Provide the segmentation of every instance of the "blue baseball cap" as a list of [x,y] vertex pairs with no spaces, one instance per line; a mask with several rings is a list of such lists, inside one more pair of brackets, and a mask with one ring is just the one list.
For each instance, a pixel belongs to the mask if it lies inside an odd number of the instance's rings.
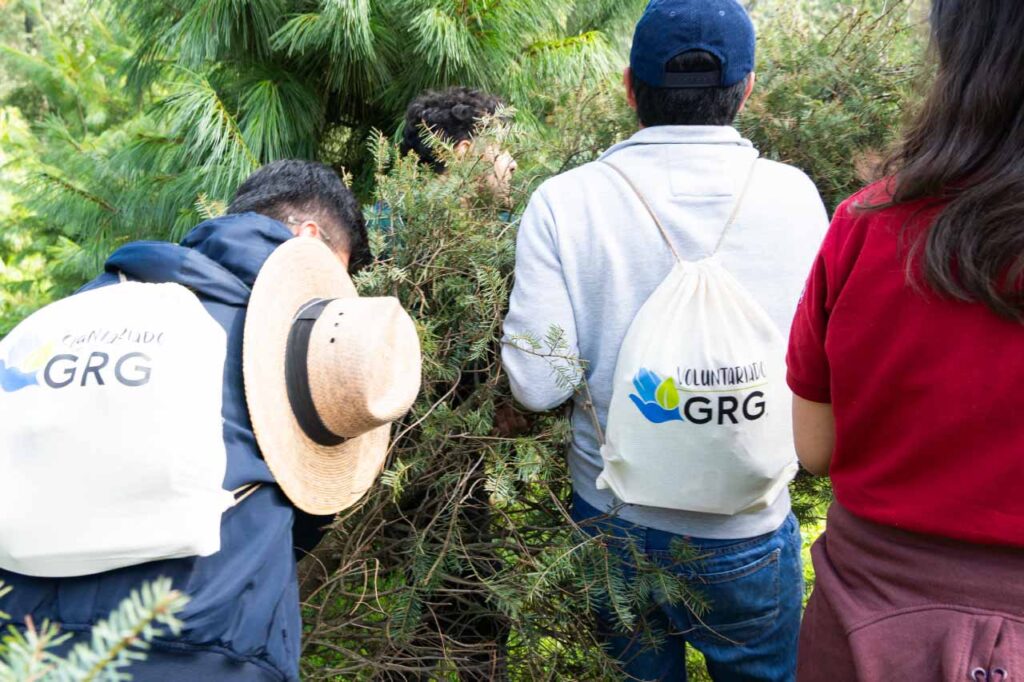
[[[729,87],[738,83],[754,70],[755,61],[756,35],[752,21],[743,6],[736,0],[651,0],[635,29],[630,61],[631,68],[635,76],[651,87],[686,88]],[[716,55],[722,65],[720,71],[701,73],[673,73],[666,71],[667,64],[679,54],[700,50]]]

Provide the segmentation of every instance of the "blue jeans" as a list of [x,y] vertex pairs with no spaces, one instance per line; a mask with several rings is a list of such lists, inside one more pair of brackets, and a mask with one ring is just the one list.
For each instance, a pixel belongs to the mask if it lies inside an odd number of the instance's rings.
[[[589,534],[617,538],[607,544],[621,564],[627,581],[637,574],[631,551],[622,544],[629,541],[652,562],[684,580],[710,608],[698,618],[684,604],[672,604],[656,599],[643,617],[648,625],[667,635],[659,649],[655,649],[635,635],[625,634],[606,609],[599,608],[596,613],[600,634],[611,656],[620,662],[623,670],[632,680],[686,681],[686,643],[693,646],[705,656],[709,673],[716,682],[766,681],[777,682],[794,679],[804,583],[801,562],[801,541],[799,525],[792,513],[777,531],[753,538],[737,540],[710,540],[681,536],[636,525],[602,513],[575,495],[572,518]],[[700,558],[680,564],[672,547],[682,539],[687,542]]]

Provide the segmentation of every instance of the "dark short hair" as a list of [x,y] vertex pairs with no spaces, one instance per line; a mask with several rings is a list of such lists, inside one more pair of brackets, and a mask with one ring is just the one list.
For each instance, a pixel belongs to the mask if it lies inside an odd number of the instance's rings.
[[[646,127],[670,125],[731,125],[739,112],[749,77],[730,87],[686,88],[660,88],[650,86],[634,75],[632,81],[637,103],[637,112],[641,125]],[[707,51],[688,51],[673,58],[665,67],[669,73],[700,73],[720,70],[721,66],[719,59]]]
[[494,114],[504,104],[498,97],[479,90],[465,87],[453,87],[442,91],[428,91],[415,98],[407,108],[403,138],[400,149],[403,156],[413,150],[421,161],[429,165],[437,172],[444,172],[446,166],[436,156],[428,143],[423,129],[424,125],[445,142],[453,144],[471,139],[475,127],[481,119]]
[[325,233],[326,240],[333,245],[346,244],[350,252],[349,272],[355,273],[373,260],[369,249],[365,222],[356,197],[333,169],[321,163],[298,160],[281,160],[267,164],[250,175],[239,187],[228,209],[228,213],[255,212],[285,223],[292,217],[307,220],[315,220]]

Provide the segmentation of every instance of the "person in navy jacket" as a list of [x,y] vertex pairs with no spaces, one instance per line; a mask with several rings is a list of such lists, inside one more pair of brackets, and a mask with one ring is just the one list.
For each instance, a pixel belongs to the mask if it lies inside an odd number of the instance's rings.
[[259,450],[249,418],[243,384],[242,356],[243,328],[251,290],[264,261],[283,243],[297,235],[322,239],[352,274],[371,261],[364,221],[355,197],[331,169],[321,164],[302,161],[279,161],[259,169],[240,186],[226,216],[202,222],[177,245],[163,242],[135,242],[116,250],[106,262],[105,273],[84,287],[83,291],[118,283],[120,273],[133,281],[182,284],[195,292],[209,314],[226,330],[228,347],[223,393],[224,438],[227,452],[226,491],[256,484],[261,485],[248,499],[223,514],[220,551],[212,556],[160,561],[78,578],[32,578],[0,570],[0,580],[14,588],[2,606],[19,621],[30,615],[37,624],[47,618],[75,636],[70,647],[142,584],[165,575],[191,599],[182,615],[186,627],[179,638],[155,640],[146,660],[129,669],[136,682],[176,680],[203,681],[298,681],[301,627],[295,556],[314,547],[328,518],[308,516],[294,507],[278,487]]

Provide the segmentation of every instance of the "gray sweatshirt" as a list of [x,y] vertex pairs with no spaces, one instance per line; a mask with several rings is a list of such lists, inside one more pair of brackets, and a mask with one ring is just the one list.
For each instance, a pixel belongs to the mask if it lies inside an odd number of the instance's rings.
[[[594,484],[603,467],[593,420],[583,408],[584,400],[565,382],[579,366],[568,360],[525,352],[510,345],[516,337],[528,336],[544,340],[553,327],[564,333],[561,346],[554,355],[581,358],[602,429],[606,422],[614,371],[621,343],[637,311],[673,268],[673,258],[652,220],[623,180],[601,163],[591,163],[548,180],[535,193],[521,221],[517,244],[515,284],[505,325],[503,360],[515,396],[528,410],[547,411],[573,397],[575,404],[569,462],[576,492],[595,508],[616,511],[623,520],[672,533],[705,539],[741,539],[775,531],[791,511],[788,491],[767,509],[732,517],[622,504],[607,490],[598,490]],[[731,127],[664,127],[646,128],[606,152],[644,194],[664,224],[683,260],[697,260],[712,253],[757,151]],[[828,216],[814,184],[797,168],[761,160],[738,219],[720,255],[721,262],[766,310],[782,332],[787,334],[807,275],[828,226]]]

